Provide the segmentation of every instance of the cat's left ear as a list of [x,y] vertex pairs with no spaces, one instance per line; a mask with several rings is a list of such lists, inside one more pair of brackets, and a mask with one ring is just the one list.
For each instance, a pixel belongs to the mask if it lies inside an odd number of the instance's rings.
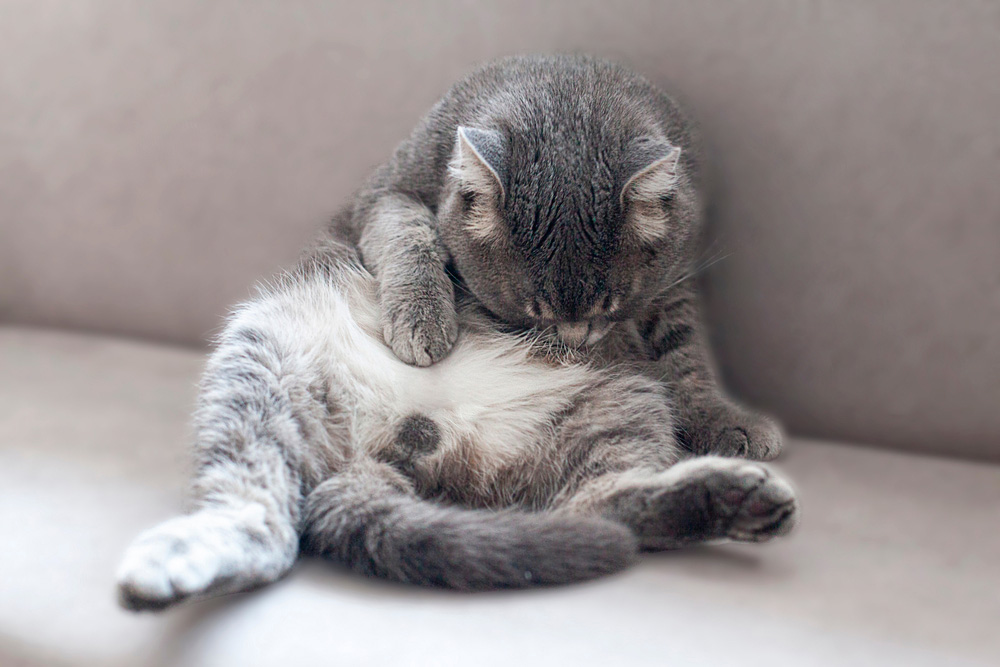
[[464,127],[458,127],[456,140],[457,144],[455,156],[450,167],[451,172],[467,189],[480,194],[495,194],[499,202],[503,201],[505,194],[504,188],[507,172],[507,147],[505,137],[498,131]]
[[663,204],[675,191],[679,178],[679,160],[682,150],[663,139],[645,138],[633,143],[625,164],[628,177],[620,193],[620,200],[623,210],[628,211],[629,225],[642,240],[653,243],[666,235],[668,222]]

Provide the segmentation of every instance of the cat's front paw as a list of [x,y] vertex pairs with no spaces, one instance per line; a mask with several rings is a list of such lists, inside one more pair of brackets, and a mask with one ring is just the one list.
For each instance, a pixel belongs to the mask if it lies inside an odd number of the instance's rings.
[[425,299],[388,299],[383,301],[383,311],[384,315],[383,334],[386,343],[400,360],[415,366],[428,366],[440,360],[447,355],[456,340],[458,331],[457,318],[453,302],[448,297]]
[[700,433],[697,439],[696,451],[700,454],[712,454],[729,457],[737,457],[755,460],[768,460],[776,458],[782,452],[784,439],[782,429],[776,421],[765,415],[737,406],[726,406],[709,414],[699,426]]

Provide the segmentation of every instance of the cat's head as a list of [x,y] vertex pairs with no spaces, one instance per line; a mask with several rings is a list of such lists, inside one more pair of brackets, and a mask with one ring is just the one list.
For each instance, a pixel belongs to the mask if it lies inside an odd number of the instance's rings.
[[439,213],[442,236],[466,285],[483,304],[497,316],[510,323],[554,332],[572,348],[597,342],[614,324],[635,315],[689,259],[698,217],[692,189],[681,160],[681,149],[660,136],[646,134],[616,142],[583,142],[494,129],[459,127]]

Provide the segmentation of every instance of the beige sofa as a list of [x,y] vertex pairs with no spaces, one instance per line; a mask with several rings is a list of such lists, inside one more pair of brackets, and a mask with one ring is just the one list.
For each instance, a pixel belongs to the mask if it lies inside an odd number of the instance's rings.
[[[988,0],[948,3],[920,0],[766,1],[312,2],[7,0],[0,8],[0,665],[985,665],[1000,663],[1000,11]],[[722,546],[651,556],[622,576],[567,588],[501,594],[461,595],[395,586],[347,575],[322,562],[303,563],[286,581],[256,593],[182,607],[161,615],[128,615],[114,604],[113,573],[119,554],[135,532],[179,510],[184,487],[189,415],[206,342],[230,304],[246,296],[253,282],[286,263],[455,78],[476,62],[507,52],[584,50],[621,58],[677,93],[703,122],[715,183],[711,224],[720,260],[705,273],[710,317],[723,373],[735,393],[782,418],[794,435],[780,464],[802,491],[801,528],[787,540],[761,547]]]

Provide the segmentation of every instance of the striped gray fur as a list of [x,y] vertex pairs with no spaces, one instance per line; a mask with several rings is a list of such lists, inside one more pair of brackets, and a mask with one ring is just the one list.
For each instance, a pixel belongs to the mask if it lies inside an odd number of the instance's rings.
[[790,486],[761,463],[718,455],[767,458],[777,455],[782,440],[775,423],[732,402],[717,385],[688,273],[694,264],[702,214],[696,137],[674,103],[631,72],[589,57],[507,59],[488,66],[456,85],[299,262],[235,311],[208,361],[196,416],[196,469],[189,512],[142,533],[126,553],[117,577],[121,602],[130,609],[159,609],[188,598],[246,590],[283,577],[301,552],[318,554],[359,572],[410,583],[471,590],[567,583],[621,570],[643,549],[666,549],[718,539],[758,541],[786,533],[796,521],[796,501]]

